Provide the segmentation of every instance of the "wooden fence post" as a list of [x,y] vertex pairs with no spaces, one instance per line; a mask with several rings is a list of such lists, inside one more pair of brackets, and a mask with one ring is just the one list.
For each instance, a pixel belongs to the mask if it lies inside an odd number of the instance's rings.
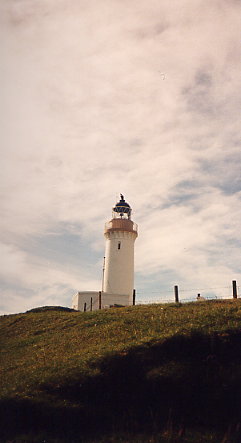
[[137,290],[133,289],[133,306],[135,306],[136,296],[136,291]]
[[179,300],[178,287],[176,284],[174,287],[175,301],[177,303],[179,303]]
[[234,280],[232,281],[233,293],[233,298],[236,299],[237,299],[237,287],[236,280]]
[[101,310],[101,291],[99,291],[99,310]]
[[84,303],[84,312],[86,312],[86,303]]
[[90,311],[94,310],[93,309],[93,299],[91,296],[90,303]]

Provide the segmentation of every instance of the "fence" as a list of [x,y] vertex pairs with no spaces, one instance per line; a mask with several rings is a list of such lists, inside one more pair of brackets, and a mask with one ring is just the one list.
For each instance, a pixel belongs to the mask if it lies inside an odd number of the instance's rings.
[[[220,287],[189,289],[179,289],[179,285],[175,285],[172,290],[167,291],[162,294],[159,292],[148,292],[148,295],[155,294],[159,294],[159,297],[151,298],[149,296],[147,300],[137,296],[144,293],[143,292],[136,294],[135,289],[133,292],[133,305],[138,304],[138,305],[142,304],[165,303],[177,303],[181,302],[182,303],[198,301],[211,300],[236,299],[238,298],[238,291],[241,288],[237,284],[236,280],[232,280],[232,286]],[[218,291],[226,289],[226,294],[222,295],[210,294],[210,291]],[[194,294],[188,297],[188,292],[192,292]],[[187,296],[183,297],[183,294],[186,294]]]
[[[195,289],[179,289],[179,285],[175,285],[172,290],[166,291],[164,295],[159,292],[148,292],[148,296],[149,295],[154,293],[160,295],[152,299],[149,297],[146,300],[138,297],[138,293],[134,288],[133,292],[132,303],[134,305],[166,303],[185,303],[189,302],[210,300],[237,299],[238,297],[238,288],[240,291],[240,287],[237,284],[236,280],[232,280],[232,286],[222,287]],[[95,302],[92,296],[89,301],[83,304],[83,308],[84,312],[104,308],[102,299],[104,295],[100,290],[96,296]],[[224,289],[230,292],[224,295],[209,294],[207,291],[222,290]],[[186,294],[191,291],[196,295],[189,297],[183,297],[183,294]],[[114,304],[110,306],[117,307],[122,305]],[[94,302],[96,307],[94,309]],[[139,294],[144,294],[140,292]],[[168,296],[166,297],[167,292]]]

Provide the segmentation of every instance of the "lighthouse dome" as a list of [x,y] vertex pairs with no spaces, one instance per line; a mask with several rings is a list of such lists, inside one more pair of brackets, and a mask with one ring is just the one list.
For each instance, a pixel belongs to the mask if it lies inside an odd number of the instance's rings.
[[119,202],[117,203],[113,209],[113,211],[122,217],[125,213],[130,219],[131,214],[131,210],[130,206],[125,200],[123,195],[121,193],[120,195],[121,197]]

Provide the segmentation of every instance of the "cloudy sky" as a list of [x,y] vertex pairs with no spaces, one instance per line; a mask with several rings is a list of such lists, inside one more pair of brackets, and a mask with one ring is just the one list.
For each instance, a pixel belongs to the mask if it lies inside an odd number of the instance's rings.
[[121,191],[133,209],[133,219],[139,226],[139,237],[136,242],[135,281],[138,301],[172,298],[173,284],[179,284],[182,298],[195,297],[197,292],[223,296],[231,295],[231,281],[235,279],[241,285],[241,155],[240,130],[241,88],[240,1],[235,0],[59,0],[1,0],[0,10],[1,90],[1,212],[0,229],[1,255],[0,278],[1,294],[0,313],[22,312],[33,307],[53,304],[70,306],[72,296],[77,290],[100,290],[104,249],[103,226],[111,217],[111,209]]

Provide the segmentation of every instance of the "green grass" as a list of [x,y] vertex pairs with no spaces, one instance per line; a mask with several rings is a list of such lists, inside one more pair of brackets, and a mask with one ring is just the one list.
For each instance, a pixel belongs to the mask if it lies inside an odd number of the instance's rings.
[[84,442],[115,442],[216,442],[240,442],[241,405],[241,300],[231,300],[184,304],[139,306],[84,313],[59,308],[39,309],[26,313],[0,317],[1,355],[1,390],[0,405],[1,419],[0,442]]

